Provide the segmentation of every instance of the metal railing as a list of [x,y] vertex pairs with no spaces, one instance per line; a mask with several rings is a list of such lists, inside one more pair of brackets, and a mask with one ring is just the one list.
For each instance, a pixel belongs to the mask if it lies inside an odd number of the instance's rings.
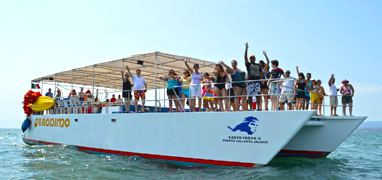
[[[249,107],[244,108],[245,105],[248,105],[248,98],[260,97],[261,101],[268,101],[268,98],[261,98],[262,97],[272,97],[277,101],[271,101],[270,105],[278,108],[274,109],[268,107],[260,109],[276,110],[276,111],[280,110],[280,96],[289,95],[293,96],[294,94],[294,87],[285,87],[288,88],[293,89],[293,91],[291,92],[281,94],[281,88],[285,88],[281,82],[288,80],[293,80],[295,84],[296,79],[282,79],[266,79],[252,80],[228,82],[218,83],[214,82],[208,83],[202,83],[195,86],[207,86],[212,85],[212,89],[218,84],[224,84],[227,92],[227,96],[213,96],[216,111],[217,109],[216,99],[223,100],[223,107],[220,107],[221,109],[231,111],[231,106],[232,98],[241,98],[243,103],[239,106],[243,108],[236,110],[245,110]],[[103,93],[95,94],[81,94],[82,98],[78,95],[73,95],[69,98],[56,97],[56,103],[54,107],[44,112],[47,114],[70,114],[93,113],[109,113],[109,107],[120,107],[119,112],[123,112],[120,108],[125,105],[125,103],[129,103],[129,106],[133,106],[135,102],[133,90],[126,91],[133,96],[128,102],[123,98],[117,101],[119,102],[102,101],[94,101],[95,98]],[[160,105],[155,106],[146,104],[153,112],[159,112],[166,111],[166,101],[174,101],[175,105],[178,102],[181,110],[187,110],[180,101],[193,100],[198,98],[194,97],[190,97],[182,98],[180,94],[180,89],[186,87],[181,85],[169,87],[165,86],[156,89],[159,90],[159,98],[155,99],[147,99],[152,97],[147,96],[142,102],[156,102]],[[254,96],[249,96],[247,91],[244,95],[232,95],[229,87],[227,90],[227,85],[233,88],[232,83],[245,83],[247,88],[248,84],[253,82],[260,83],[265,82],[267,83],[269,92],[266,94],[261,93]],[[298,102],[293,98],[292,102],[287,102],[292,104],[292,110],[295,110],[295,104],[297,103],[309,104],[310,108],[313,105],[322,106],[323,114],[325,116],[325,107],[329,107],[331,105],[325,105],[325,96],[324,96],[321,104],[314,104],[310,102],[306,103],[306,101],[302,102]],[[174,99],[169,99],[166,93],[169,88],[174,91],[176,98]],[[272,94],[271,87],[276,86],[275,93]],[[123,91],[110,91],[113,93],[123,93]],[[147,93],[155,89],[155,88],[146,89]],[[191,94],[190,89],[192,88],[188,87],[189,92],[189,96]],[[105,107],[105,111],[99,110]],[[200,103],[197,107],[202,107]],[[110,93],[105,92],[106,96]],[[163,93],[163,98],[161,97],[161,93]],[[339,105],[336,107],[340,107],[343,105]],[[224,106],[228,106],[228,108],[224,108]],[[254,108],[248,110],[256,110]],[[203,99],[203,96],[199,98]],[[200,111],[205,108],[201,108]],[[339,95],[337,98],[342,96]]]

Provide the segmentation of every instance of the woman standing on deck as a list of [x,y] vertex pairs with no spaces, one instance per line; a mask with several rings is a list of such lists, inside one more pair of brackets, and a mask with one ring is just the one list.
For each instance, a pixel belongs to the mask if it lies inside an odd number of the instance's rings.
[[[234,96],[235,96],[234,100],[235,106],[235,110],[239,111],[239,96],[240,98],[240,95],[243,100],[243,102],[246,102],[246,93],[247,95],[246,89],[245,76],[245,72],[241,71],[238,67],[237,69],[237,64],[238,64],[236,60],[232,60],[231,63],[232,68],[227,65],[223,62],[221,62],[223,66],[225,66],[227,70],[227,74],[230,74],[231,76],[232,81],[232,85],[234,92]],[[247,105],[245,105],[247,104],[243,105],[243,110],[247,110]],[[231,96],[233,95],[232,93]]]
[[[260,78],[265,80],[260,83],[261,93],[264,100],[264,110],[267,111],[268,111],[268,103],[269,95],[268,97],[269,88],[266,79],[268,79],[270,77],[269,68],[269,64],[270,62],[268,57],[266,51],[263,51],[263,55],[265,56],[267,62],[265,65],[265,62],[261,60],[259,61],[260,67],[261,65],[262,73],[259,75],[261,76]],[[260,108],[261,110],[261,107]]]
[[318,115],[321,116],[322,116],[322,107],[324,96],[326,96],[326,94],[324,89],[325,88],[321,86],[321,80],[317,80],[316,84],[319,88],[318,95],[319,93],[318,104],[317,102],[318,106]]
[[311,110],[317,110],[318,101],[319,97],[319,92],[318,92],[320,88],[318,86],[315,80],[312,80],[310,81],[311,85],[310,83],[311,87],[311,90],[309,96],[311,100]]
[[294,94],[296,98],[296,110],[304,110],[305,94],[305,87],[309,86],[308,85],[308,83],[303,73],[299,73],[298,79],[295,84],[294,87]]
[[124,100],[124,104],[126,112],[127,113],[131,112],[130,111],[130,102],[132,98],[131,92],[132,86],[132,85],[129,79],[129,74],[127,71],[124,75],[124,73],[122,69],[121,72],[123,83],[123,88],[122,95]]
[[226,82],[228,82],[227,74],[226,74],[222,65],[220,64],[216,64],[215,67],[215,69],[213,73],[214,75],[214,82],[215,84],[214,89],[215,93],[216,93],[220,111],[224,111],[223,100],[227,101],[227,97],[228,95],[227,90],[225,87]]
[[191,81],[190,72],[187,70],[186,69],[183,73],[183,76],[180,81],[181,83],[181,93],[180,93],[182,97],[181,103],[182,101],[182,107],[180,108],[183,108],[182,112],[184,112],[185,108],[185,104],[186,98],[189,98],[190,96],[190,85]]
[[167,87],[167,94],[169,101],[169,111],[167,112],[172,112],[172,108],[173,106],[172,102],[174,102],[176,109],[175,113],[179,111],[179,104],[177,99],[179,95],[179,93],[178,89],[177,84],[179,80],[179,79],[175,72],[171,69],[169,72],[167,77],[160,77],[161,80],[166,81],[167,81],[168,86]]
[[196,98],[198,98],[198,109],[200,112],[202,105],[201,107],[202,93],[201,88],[202,74],[203,73],[199,72],[199,66],[198,64],[194,64],[193,69],[188,65],[187,60],[188,59],[184,59],[185,64],[187,68],[191,75],[190,95],[191,99],[192,98],[190,102],[191,111],[194,112],[196,111]]

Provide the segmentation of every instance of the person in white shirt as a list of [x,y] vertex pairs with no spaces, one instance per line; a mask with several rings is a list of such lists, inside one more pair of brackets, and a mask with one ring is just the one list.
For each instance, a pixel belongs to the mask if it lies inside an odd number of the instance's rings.
[[329,97],[330,95],[330,102],[331,116],[338,116],[336,112],[338,104],[338,101],[337,94],[339,90],[335,85],[335,81],[334,74],[332,74],[330,79],[328,83],[330,90]]
[[144,78],[144,77],[141,76],[141,70],[139,69],[136,70],[136,74],[138,75],[132,75],[132,73],[130,71],[128,66],[126,65],[125,67],[128,71],[129,75],[132,77],[133,81],[133,86],[135,101],[135,112],[138,112],[138,102],[140,98],[142,102],[142,112],[144,112],[145,98],[145,93],[147,90],[147,84]]
[[191,100],[190,103],[191,111],[194,112],[196,111],[196,98],[198,98],[198,110],[201,111],[202,103],[202,93],[201,88],[202,74],[203,73],[199,72],[199,66],[198,64],[194,64],[193,66],[193,70],[187,63],[188,59],[184,59],[184,61],[188,71],[190,72],[191,76],[190,95]]
[[279,104],[280,104],[280,110],[285,110],[284,104],[287,100],[288,107],[288,110],[292,110],[293,94],[294,87],[294,83],[295,79],[294,78],[290,76],[290,70],[286,70],[284,79],[281,86],[281,92]]

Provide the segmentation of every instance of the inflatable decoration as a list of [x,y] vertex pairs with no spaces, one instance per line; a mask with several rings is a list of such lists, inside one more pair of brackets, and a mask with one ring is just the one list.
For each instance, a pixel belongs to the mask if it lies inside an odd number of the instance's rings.
[[40,92],[35,92],[31,90],[27,92],[24,97],[23,106],[24,111],[28,118],[33,112],[33,111],[30,107],[30,105],[35,103],[35,100],[36,102],[39,96],[40,98],[41,94]]
[[32,110],[37,112],[42,111],[49,109],[54,105],[55,101],[51,98],[47,96],[42,96],[38,97],[36,101],[31,105],[30,106],[30,107]]
[[23,106],[24,111],[28,118],[33,112],[33,111],[37,112],[42,111],[49,109],[54,105],[55,101],[51,98],[47,96],[42,96],[40,92],[35,92],[31,90],[27,92],[24,97]]

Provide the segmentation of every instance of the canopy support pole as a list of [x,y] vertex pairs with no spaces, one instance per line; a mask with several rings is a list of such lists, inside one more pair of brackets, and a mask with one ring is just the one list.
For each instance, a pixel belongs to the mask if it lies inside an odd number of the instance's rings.
[[95,67],[93,64],[92,75],[92,92],[94,95],[94,78],[95,74],[94,73]]
[[74,85],[74,70],[72,70],[72,84],[71,88],[73,91]]
[[[124,71],[125,64],[124,63],[125,59],[122,59],[122,72],[123,72],[122,76],[123,78],[125,76]],[[124,92],[123,89],[123,82],[124,82],[122,77],[121,89],[122,89],[122,96]]]
[[56,74],[54,78],[55,84],[54,93],[54,97],[56,97],[57,85],[56,76]]
[[157,108],[157,60],[158,62],[157,52],[155,52],[155,108]]

